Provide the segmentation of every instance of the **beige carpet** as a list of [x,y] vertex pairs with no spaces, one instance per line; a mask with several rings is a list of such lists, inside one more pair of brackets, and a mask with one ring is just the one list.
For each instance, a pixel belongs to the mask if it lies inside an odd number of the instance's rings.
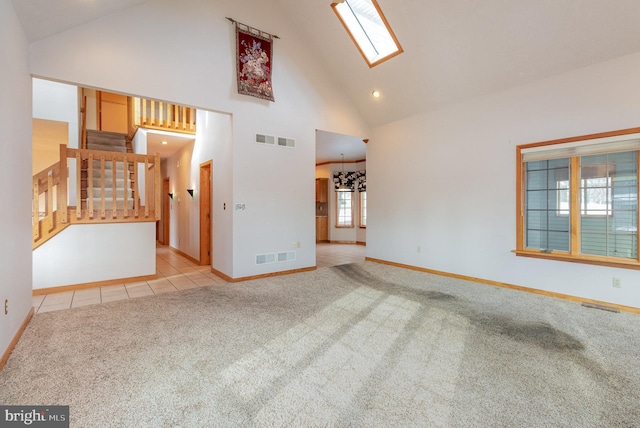
[[215,286],[36,315],[0,376],[0,404],[70,405],[72,427],[248,427],[295,426],[404,427],[640,427],[640,316],[585,308],[570,302],[366,262],[255,281]]

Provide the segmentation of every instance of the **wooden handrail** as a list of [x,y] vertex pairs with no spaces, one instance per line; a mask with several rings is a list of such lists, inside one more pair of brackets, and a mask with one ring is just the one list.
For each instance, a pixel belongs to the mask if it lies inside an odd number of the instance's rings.
[[[160,156],[69,148],[61,144],[60,149],[60,161],[33,175],[32,218],[33,249],[40,245],[70,224],[89,223],[138,222],[160,220],[161,190]],[[68,159],[75,163],[76,169],[75,180],[75,189],[69,189],[76,198],[76,206],[68,206]],[[83,198],[82,180],[86,177],[86,197]],[[139,192],[144,181],[144,198]],[[112,177],[107,177],[110,170]],[[139,168],[145,169],[139,173]]]
[[130,107],[130,122],[139,127],[191,134],[195,134],[196,130],[196,109],[175,104],[141,98],[133,97]]

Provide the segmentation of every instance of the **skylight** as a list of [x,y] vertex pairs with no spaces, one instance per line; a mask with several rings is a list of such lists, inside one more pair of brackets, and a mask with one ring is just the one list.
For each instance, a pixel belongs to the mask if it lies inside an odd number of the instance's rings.
[[399,54],[403,51],[381,10],[376,0],[345,0],[331,5],[331,6],[358,48],[369,67],[373,67],[390,58]]

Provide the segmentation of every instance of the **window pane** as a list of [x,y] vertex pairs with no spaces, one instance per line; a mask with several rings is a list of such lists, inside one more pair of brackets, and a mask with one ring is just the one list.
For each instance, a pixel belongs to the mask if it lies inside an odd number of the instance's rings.
[[569,251],[570,241],[569,208],[569,159],[556,159],[549,161],[538,161],[525,163],[525,207],[526,247],[547,250]]
[[349,227],[353,226],[353,221],[352,200],[353,192],[336,192],[337,198],[337,226]]
[[581,158],[581,189],[580,193],[581,213],[581,252],[586,254],[630,258],[637,258],[637,167],[637,152],[624,152],[593,156],[585,156]]

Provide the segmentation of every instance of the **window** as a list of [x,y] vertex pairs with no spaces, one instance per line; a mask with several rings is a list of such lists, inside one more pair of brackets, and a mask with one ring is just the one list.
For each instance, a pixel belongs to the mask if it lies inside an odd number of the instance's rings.
[[638,253],[638,151],[640,147],[640,128],[526,145],[518,147],[518,173],[517,236],[516,255],[539,257],[624,267],[640,268],[640,261]]
[[403,50],[390,27],[376,0],[344,0],[333,4],[331,6],[370,68],[373,67],[403,52]]
[[366,226],[367,213],[366,192],[361,192],[359,193],[360,201],[359,200],[360,204],[359,203],[360,209],[360,219],[359,224],[361,228],[365,228]]
[[336,191],[337,205],[337,216],[336,227],[353,227],[353,193],[346,191]]

